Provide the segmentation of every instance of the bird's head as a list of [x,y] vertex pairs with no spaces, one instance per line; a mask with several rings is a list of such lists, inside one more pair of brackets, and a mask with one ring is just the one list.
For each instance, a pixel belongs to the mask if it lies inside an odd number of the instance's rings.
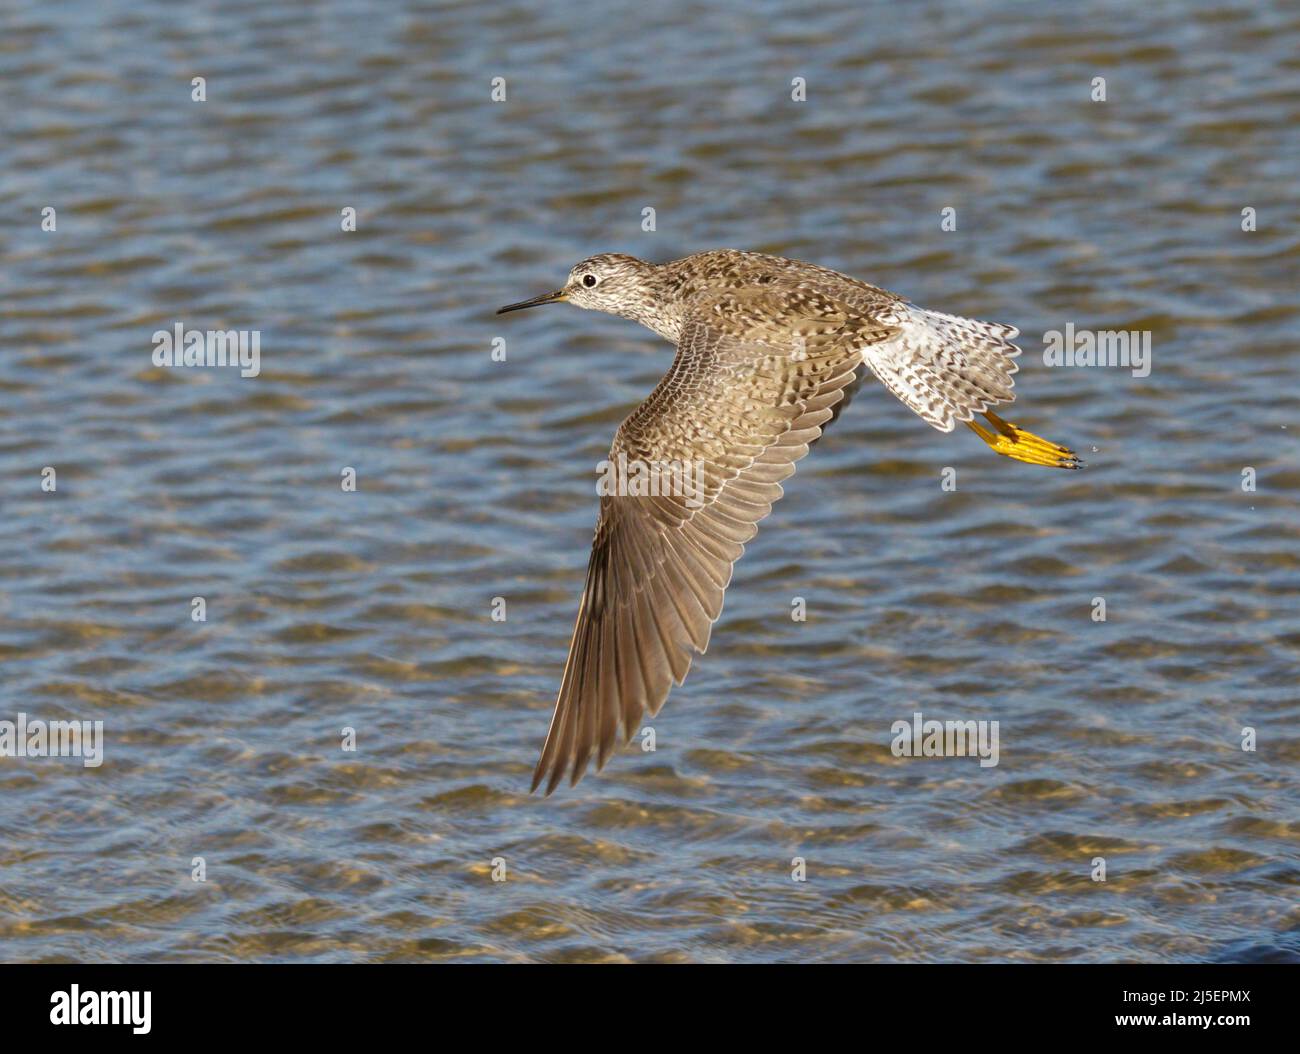
[[654,278],[655,266],[632,256],[618,253],[603,253],[591,257],[574,266],[561,289],[532,299],[500,308],[498,314],[549,303],[566,301],[582,308],[602,311],[639,321],[656,301]]

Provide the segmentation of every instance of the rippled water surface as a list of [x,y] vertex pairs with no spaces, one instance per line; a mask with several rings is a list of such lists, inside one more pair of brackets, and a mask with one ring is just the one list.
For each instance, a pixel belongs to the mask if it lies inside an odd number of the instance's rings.
[[[1288,4],[778,4],[15,3],[1,35],[0,247],[0,718],[103,720],[105,760],[0,758],[0,956],[12,960],[1271,960],[1299,958],[1296,662],[1300,644],[1296,396],[1300,15]],[[565,657],[596,511],[595,470],[617,425],[669,365],[672,348],[629,322],[559,306],[497,319],[493,307],[553,288],[582,256],[613,249],[660,260],[724,245],[810,259],[868,279],[936,309],[1013,323],[1024,331],[1015,420],[1078,448],[1088,470],[1056,473],[995,457],[969,432],[936,433],[876,385],[866,385],[801,468],[740,565],[709,651],[654,721],[657,750],[626,749],[603,772],[544,800],[526,793]],[[917,712],[1000,722],[1001,763],[894,757],[890,725]],[[262,373],[154,367],[151,334],[175,326],[260,330]],[[1042,334],[1066,326],[1151,332],[1151,373],[1045,367]]]

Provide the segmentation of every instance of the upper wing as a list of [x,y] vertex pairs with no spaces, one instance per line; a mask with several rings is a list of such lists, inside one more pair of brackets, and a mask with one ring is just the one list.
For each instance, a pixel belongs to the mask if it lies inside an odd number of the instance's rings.
[[1014,327],[954,316],[919,308],[897,295],[838,272],[794,261],[781,261],[800,275],[816,273],[816,287],[846,308],[861,329],[860,340],[864,362],[888,390],[939,431],[950,432],[957,421],[968,422],[991,406],[1012,402],[1019,349],[1011,342],[1019,333]]
[[990,406],[1015,401],[1013,374],[1020,368],[1014,360],[1021,352],[1011,341],[1019,333],[1014,327],[932,312],[899,300],[876,317],[896,329],[890,338],[864,348],[864,361],[886,388],[934,427],[949,433],[957,421],[965,422]]
[[644,712],[657,713],[673,683],[684,680],[694,652],[704,652],[736,559],[782,492],[781,484],[820,433],[861,361],[861,332],[849,332],[840,306],[815,296],[768,335],[754,321],[791,302],[767,292],[730,294],[713,309],[700,311],[684,327],[673,366],[652,393],[618,429],[609,461],[628,485],[633,466],[687,464],[690,485],[668,494],[617,493],[603,496],[586,580],[557,703],[531,786],[546,780],[549,795],[567,773],[576,784],[595,750],[599,769],[617,743],[632,738]]

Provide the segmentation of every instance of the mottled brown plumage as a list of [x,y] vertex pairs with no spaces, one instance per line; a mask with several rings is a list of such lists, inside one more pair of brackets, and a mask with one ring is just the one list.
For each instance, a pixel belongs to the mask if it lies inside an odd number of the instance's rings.
[[[602,497],[587,577],[552,722],[532,781],[551,793],[567,773],[576,784],[594,753],[598,767],[636,732],[644,713],[657,714],[674,681],[682,683],[694,653],[704,653],[736,560],[782,493],[781,484],[828,423],[859,367],[865,364],[893,394],[935,427],[948,433],[958,421],[969,423],[996,451],[1032,463],[1078,468],[1074,455],[986,412],[989,407],[1014,400],[1015,328],[925,311],[882,289],[818,266],[755,253],[718,249],[657,266],[620,253],[595,256],[575,267],[563,289],[501,311],[562,300],[636,320],[677,345],[677,354],[665,378],[619,427],[611,449],[610,464],[695,466],[699,487],[675,493],[638,494],[628,478],[619,477],[615,491]],[[997,435],[972,423],[975,413],[986,413]]]

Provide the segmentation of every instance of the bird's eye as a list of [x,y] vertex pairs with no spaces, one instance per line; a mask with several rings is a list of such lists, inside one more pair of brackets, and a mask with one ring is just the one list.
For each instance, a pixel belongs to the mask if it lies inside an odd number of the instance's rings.
[[597,283],[597,277],[590,273],[583,276],[582,281],[584,286],[588,288],[594,287]]

